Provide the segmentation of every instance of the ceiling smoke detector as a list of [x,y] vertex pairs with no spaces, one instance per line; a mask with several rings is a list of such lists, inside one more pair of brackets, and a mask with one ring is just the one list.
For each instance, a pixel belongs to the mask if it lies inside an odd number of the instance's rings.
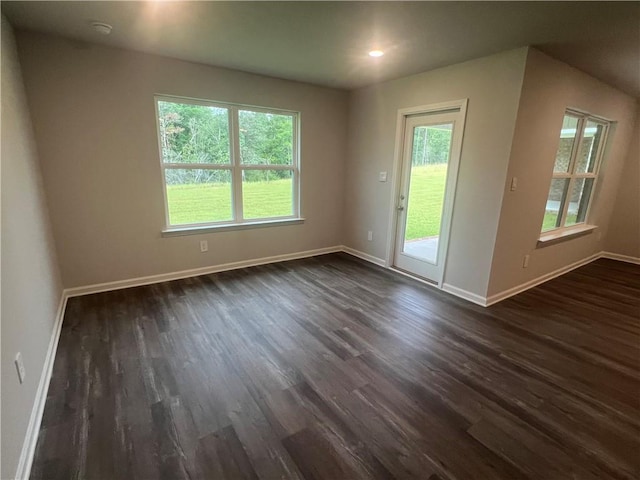
[[111,32],[113,27],[110,25],[106,23],[100,22],[93,22],[92,21],[91,26],[97,33],[104,35],[109,35]]

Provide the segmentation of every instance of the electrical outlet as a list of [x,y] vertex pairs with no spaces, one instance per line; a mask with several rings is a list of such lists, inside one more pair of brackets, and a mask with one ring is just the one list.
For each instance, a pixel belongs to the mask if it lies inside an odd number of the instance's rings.
[[517,183],[518,181],[517,177],[513,177],[511,181],[510,190],[512,191],[516,191],[517,187]]
[[200,243],[200,251],[203,252],[207,252],[208,250],[208,241],[206,240],[201,240]]
[[16,355],[15,359],[15,363],[20,384],[24,383],[26,373],[24,365],[21,354],[19,351]]
[[373,239],[373,233],[372,231],[368,231],[368,241],[372,241]]
[[527,268],[529,264],[530,256],[531,255],[527,254],[524,256],[523,263],[523,268]]

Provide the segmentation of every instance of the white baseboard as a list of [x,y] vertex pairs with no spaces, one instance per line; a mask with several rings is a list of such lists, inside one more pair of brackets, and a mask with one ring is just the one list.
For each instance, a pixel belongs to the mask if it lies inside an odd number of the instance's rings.
[[[484,307],[490,306],[517,294],[527,290],[582,266],[587,264],[600,258],[606,258],[636,264],[640,264],[640,258],[622,255],[609,252],[600,252],[574,263],[561,268],[499,293],[486,297],[473,293],[450,284],[444,283],[442,286],[442,290],[453,295]],[[384,260],[346,246],[342,246],[342,251],[377,265],[389,268]],[[404,272],[390,268],[394,271],[414,279],[419,282],[424,283],[437,288],[438,287]]]
[[640,265],[640,257],[636,257],[625,255],[618,254],[610,252],[604,252],[604,250],[601,254],[601,258],[603,258],[620,261]]
[[17,468],[15,478],[20,480],[29,478],[41,425],[54,363],[63,321],[64,314],[68,297],[63,290],[56,315],[54,326],[48,347],[35,398]]
[[486,299],[486,306],[489,306],[541,284],[569,272],[570,271],[585,265],[600,258],[601,258],[601,253],[597,253],[583,259],[548,273],[524,283],[490,296]]
[[446,292],[469,301],[478,305],[485,307],[487,306],[487,301],[486,297],[465,290],[446,283],[444,283],[441,289]]
[[[438,288],[437,284],[427,281],[403,271],[395,268],[389,267],[385,260],[360,251],[346,246],[342,246],[342,251],[349,254],[379,266],[387,268],[396,273],[410,278],[433,288]],[[448,284],[443,284],[442,289],[448,293],[482,306],[486,306],[486,298],[473,293]]]
[[72,297],[121,289],[158,283],[214,273],[279,262],[305,258],[319,255],[339,252],[343,250],[343,246],[333,246],[324,248],[274,256],[260,258],[186,270],[123,280],[71,288],[65,291],[68,297]]
[[304,258],[343,251],[343,246],[334,246],[325,248],[261,258],[169,273],[123,280],[67,289],[63,290],[57,313],[37,391],[15,476],[16,479],[28,479],[30,474],[47,397],[48,390],[68,298],[78,296],[144,285],[185,278],[206,274],[243,268],[253,266]]
[[346,246],[341,246],[341,251],[369,262],[379,266],[386,267],[386,261],[382,259],[360,251]]
[[[16,479],[25,479],[29,477],[39,433],[63,321],[67,300],[71,297],[150,284],[254,266],[339,252],[344,252],[379,266],[387,267],[385,260],[345,246],[336,246],[255,259],[169,273],[79,287],[63,290],[38,387],[16,473]],[[444,291],[479,305],[488,306],[515,295],[600,258],[607,258],[636,264],[640,264],[640,258],[626,256],[608,252],[601,252],[522,284],[486,298],[446,283],[441,287]]]
[[[483,296],[446,283],[441,286],[443,291],[481,306],[486,307],[531,288],[601,257],[601,254],[597,254],[565,267],[494,295],[488,298]],[[386,262],[381,259],[343,245],[342,251],[377,265],[389,268],[393,271],[409,277],[419,282],[427,284],[436,288],[438,287],[417,277],[393,268],[387,267]]]

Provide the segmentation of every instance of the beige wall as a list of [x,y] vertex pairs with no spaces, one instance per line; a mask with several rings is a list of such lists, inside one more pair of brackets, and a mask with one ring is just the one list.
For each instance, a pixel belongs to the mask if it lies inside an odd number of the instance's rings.
[[632,137],[618,189],[615,205],[613,209],[605,242],[605,250],[617,254],[640,258],[640,107],[636,112],[635,125],[633,130]]
[[[11,27],[2,16],[1,63],[1,231],[1,357],[2,423],[1,446],[1,478],[6,479],[14,477],[28,424],[62,292],[59,271],[43,193],[36,148],[33,137],[13,34]],[[26,371],[25,383],[19,383],[14,364],[16,352],[22,353]]]
[[[347,246],[382,259],[386,256],[390,207],[394,189],[392,182],[380,183],[377,178],[380,171],[389,171],[389,178],[393,167],[397,114],[398,109],[466,98],[469,99],[452,223],[449,253],[444,282],[483,297],[486,293],[503,191],[527,50],[519,49],[353,91],[350,98],[349,139],[345,188],[345,237]],[[374,230],[373,242],[367,241],[367,230]]]
[[[342,243],[344,158],[346,147],[347,92],[340,91],[122,50],[78,43],[40,34],[18,33],[18,44],[41,160],[64,285],[75,287],[338,245]],[[301,112],[302,213],[307,219],[304,224],[168,238],[160,237],[164,214],[153,94],[167,94],[296,110]],[[199,242],[202,238],[209,240],[209,252],[200,254]]]
[[[530,49],[528,57],[507,177],[500,187],[505,193],[493,258],[488,296],[493,295],[574,263],[602,250],[631,133],[636,104],[634,99],[563,63],[555,60],[534,49]],[[595,193],[595,201],[592,205],[588,221],[600,227],[594,233],[542,248],[535,248],[539,238],[564,112],[569,107],[583,110],[615,121]],[[510,178],[518,177],[518,189],[514,192],[509,191]],[[529,268],[522,268],[524,254],[530,254]]]

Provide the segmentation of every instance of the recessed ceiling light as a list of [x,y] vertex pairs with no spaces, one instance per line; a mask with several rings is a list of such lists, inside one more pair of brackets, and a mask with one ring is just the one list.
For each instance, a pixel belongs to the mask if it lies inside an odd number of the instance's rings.
[[108,35],[110,34],[112,30],[112,26],[106,23],[100,22],[93,22],[92,21],[91,26],[97,33],[99,33],[103,35]]
[[380,57],[384,55],[384,52],[380,50],[373,50],[369,52],[368,55],[372,57]]

